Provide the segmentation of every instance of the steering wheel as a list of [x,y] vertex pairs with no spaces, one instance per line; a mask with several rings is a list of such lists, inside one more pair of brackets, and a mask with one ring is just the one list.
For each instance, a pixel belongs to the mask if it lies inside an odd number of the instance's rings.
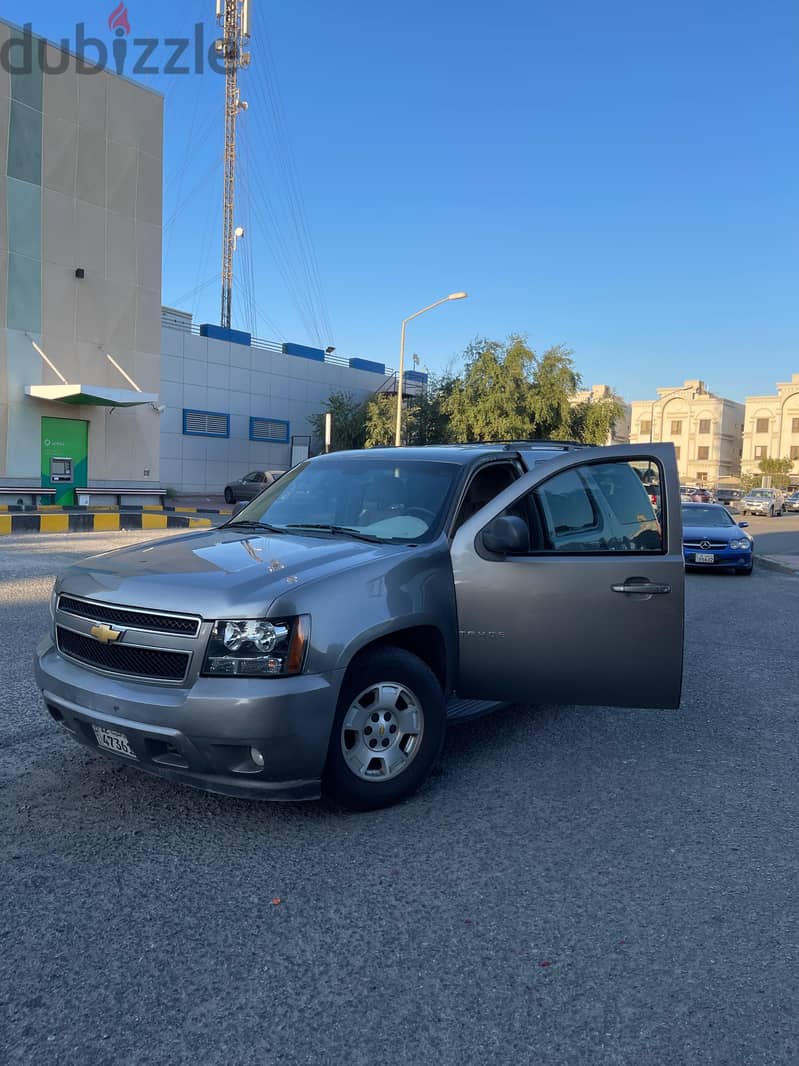
[[404,509],[403,515],[416,517],[425,522],[429,527],[435,522],[436,516],[433,511],[423,507],[412,507]]

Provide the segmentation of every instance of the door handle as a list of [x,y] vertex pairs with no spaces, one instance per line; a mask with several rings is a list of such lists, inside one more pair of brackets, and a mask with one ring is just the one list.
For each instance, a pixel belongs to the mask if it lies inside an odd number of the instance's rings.
[[619,593],[644,595],[667,594],[671,592],[671,585],[658,583],[654,583],[644,580],[630,579],[623,584],[611,586],[612,591]]

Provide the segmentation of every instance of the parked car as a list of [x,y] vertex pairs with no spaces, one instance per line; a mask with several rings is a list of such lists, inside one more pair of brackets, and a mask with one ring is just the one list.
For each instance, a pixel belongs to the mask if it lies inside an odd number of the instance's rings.
[[718,488],[715,492],[715,502],[725,505],[731,510],[735,510],[743,494],[741,490],[728,488]]
[[784,496],[779,490],[772,488],[758,488],[749,491],[740,501],[740,508],[743,514],[762,515],[773,517],[782,515],[785,508]]
[[[262,799],[311,799],[323,793],[352,810],[382,807],[410,795],[439,760],[448,721],[484,714],[502,702],[678,707],[681,689],[684,573],[677,473],[671,445],[594,447],[538,442],[363,450],[318,456],[297,465],[225,525],[81,560],[57,579],[52,596],[50,631],[37,648],[35,670],[49,715],[77,741],[110,758],[212,792]],[[668,504],[659,523],[642,484],[641,468],[658,479]]]
[[702,486],[696,486],[691,489],[684,498],[692,502],[699,502],[708,503],[713,502],[713,497],[710,490]]
[[739,574],[751,575],[753,569],[754,547],[753,536],[743,531],[749,526],[747,522],[736,523],[725,507],[719,504],[683,503],[682,510],[684,559],[687,567],[729,567]]
[[794,513],[799,512],[799,491],[795,491],[785,497],[784,504],[784,511]]
[[284,471],[276,470],[260,470],[252,471],[241,478],[228,484],[224,490],[224,499],[229,505],[243,500],[249,502],[281,477]]

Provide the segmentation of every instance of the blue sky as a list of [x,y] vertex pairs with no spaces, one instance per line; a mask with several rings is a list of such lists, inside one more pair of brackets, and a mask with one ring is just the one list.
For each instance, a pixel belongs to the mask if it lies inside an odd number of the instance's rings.
[[[251,106],[240,122],[243,171],[237,219],[248,231],[235,265],[239,281],[253,273],[259,336],[335,344],[338,352],[397,364],[401,318],[453,290],[466,289],[470,299],[445,305],[410,324],[407,350],[439,370],[477,335],[498,338],[521,331],[538,350],[560,342],[572,347],[585,383],[610,382],[629,399],[649,398],[657,387],[701,376],[712,390],[735,399],[768,392],[799,369],[799,211],[795,200],[799,174],[799,7],[791,0],[650,3],[584,0],[558,5],[519,0],[331,4],[305,0],[280,5],[253,1],[252,67],[241,76],[242,95]],[[140,80],[166,94],[164,303],[180,303],[202,321],[218,321],[223,81],[210,71],[201,76],[149,76]],[[213,2],[129,0],[132,36],[174,37],[201,20],[214,35]],[[69,9],[61,2],[36,0],[33,29],[51,38],[73,37],[76,20],[107,41],[112,0]],[[256,309],[240,283],[234,293],[234,325],[248,326]],[[19,23],[30,17],[31,4],[6,0],[3,16]],[[318,289],[309,255],[299,253],[312,242],[318,267]],[[287,144],[296,167],[290,178]]]

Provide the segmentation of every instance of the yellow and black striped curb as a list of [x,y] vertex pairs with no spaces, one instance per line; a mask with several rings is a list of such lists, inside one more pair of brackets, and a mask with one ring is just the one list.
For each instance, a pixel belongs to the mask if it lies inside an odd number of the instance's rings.
[[93,504],[88,506],[32,505],[18,505],[0,504],[0,513],[74,513],[83,514],[92,513],[149,512],[173,514],[212,515],[218,515],[227,516],[232,514],[232,509],[216,509],[196,507],[178,507],[155,505],[101,505]]
[[190,529],[211,527],[213,523],[209,517],[147,512],[131,513],[90,513],[70,511],[58,513],[24,513],[0,514],[0,536],[19,533],[96,532],[105,532],[122,530],[171,529],[177,528]]

